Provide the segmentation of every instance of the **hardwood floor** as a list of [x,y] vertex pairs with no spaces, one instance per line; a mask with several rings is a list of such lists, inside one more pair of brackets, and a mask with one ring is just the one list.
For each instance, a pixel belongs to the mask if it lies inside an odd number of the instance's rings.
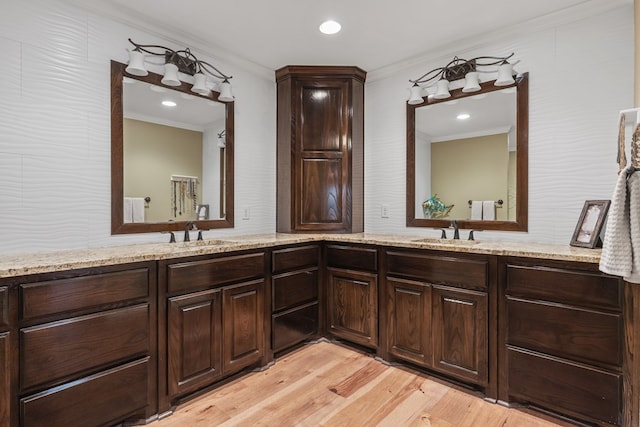
[[410,426],[471,426],[476,427],[507,426],[530,427],[570,426],[571,424],[486,402],[469,391],[455,387],[408,368],[387,366],[375,360],[370,356],[345,346],[327,342],[321,342],[303,347],[278,359],[275,365],[265,371],[251,373],[213,390],[178,407],[174,414],[150,425],[157,427],[188,426],[314,426],[387,426],[391,427]]

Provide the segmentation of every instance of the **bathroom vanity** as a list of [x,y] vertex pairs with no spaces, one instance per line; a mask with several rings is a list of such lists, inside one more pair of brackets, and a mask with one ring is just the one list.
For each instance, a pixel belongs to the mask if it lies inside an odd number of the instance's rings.
[[373,353],[384,361],[406,364],[473,390],[486,400],[505,405],[526,406],[595,425],[637,425],[640,363],[631,356],[640,352],[633,314],[639,296],[635,286],[597,271],[599,251],[550,245],[460,241],[363,234],[333,235],[276,234],[184,243],[139,245],[18,257],[0,256],[0,383],[7,392],[0,395],[0,426],[73,425],[111,425],[123,422],[143,422],[170,415],[174,406],[202,390],[250,369],[267,367],[278,355],[311,339],[322,337],[348,342]]

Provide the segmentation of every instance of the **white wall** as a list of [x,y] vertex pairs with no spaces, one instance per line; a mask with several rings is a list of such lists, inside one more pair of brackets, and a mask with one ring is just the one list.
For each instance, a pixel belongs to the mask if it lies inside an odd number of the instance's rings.
[[[166,241],[167,237],[159,233],[122,236],[110,236],[110,59],[127,62],[128,38],[147,44],[161,44],[176,48],[188,47],[187,41],[178,45],[54,0],[3,0],[0,15],[0,51],[4,53],[0,66],[0,200],[0,254],[69,248],[86,248],[119,244]],[[233,77],[235,104],[235,229],[209,231],[207,237],[275,231],[275,83],[259,72],[218,60],[193,50],[200,58],[212,62]],[[245,206],[251,209],[250,220],[240,219]]]
[[[395,68],[390,72],[371,73],[366,87],[365,126],[365,232],[392,233],[438,236],[438,231],[405,227],[405,102],[409,94],[409,79],[414,79],[429,70],[444,65],[455,56],[466,58],[483,55],[502,56],[512,52],[522,61],[515,70],[530,72],[529,161],[529,233],[483,231],[478,237],[482,240],[503,239],[568,244],[585,200],[596,199],[610,199],[617,176],[616,147],[619,110],[633,107],[633,7],[630,5],[590,17],[545,27],[536,22],[537,27],[524,25],[512,30],[508,36],[483,42],[476,47],[435,54],[424,62]],[[380,218],[381,203],[391,206],[389,218]]]

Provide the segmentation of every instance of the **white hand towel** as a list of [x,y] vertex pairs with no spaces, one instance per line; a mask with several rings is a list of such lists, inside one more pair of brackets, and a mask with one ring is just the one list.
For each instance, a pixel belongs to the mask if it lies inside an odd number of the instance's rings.
[[628,179],[627,184],[629,203],[630,236],[632,251],[632,266],[631,273],[623,278],[628,282],[635,283],[640,283],[640,172],[635,172]]
[[483,202],[481,201],[473,200],[471,206],[471,220],[482,220],[483,218]]
[[137,223],[141,223],[145,221],[145,214],[144,207],[145,205],[144,198],[131,198],[132,204],[132,222]]
[[627,179],[629,168],[625,168],[619,175],[612,197],[612,202],[608,214],[607,223],[599,267],[602,272],[623,277],[630,276],[632,269],[632,263],[629,201],[627,197]]
[[489,201],[484,201],[483,204],[482,214],[483,216],[483,220],[495,220],[496,215],[495,214],[495,201],[491,200]]
[[125,223],[129,223],[133,221],[133,203],[132,198],[126,197],[124,199],[124,203],[123,222]]

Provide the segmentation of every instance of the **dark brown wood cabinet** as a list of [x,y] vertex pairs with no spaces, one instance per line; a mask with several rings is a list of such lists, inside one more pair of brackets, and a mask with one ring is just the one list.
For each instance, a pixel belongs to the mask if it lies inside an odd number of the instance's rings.
[[484,388],[489,385],[489,263],[486,258],[439,254],[425,251],[414,252],[390,250],[386,250],[386,307],[387,337],[386,350],[391,357],[413,363]]
[[272,252],[272,292],[271,299],[272,313],[271,346],[273,352],[280,352],[318,334],[319,330],[319,273],[320,253],[319,246],[314,244],[277,249]]
[[626,425],[623,419],[623,363],[624,355],[623,282],[618,278],[600,273],[595,265],[577,263],[507,258],[501,265],[502,302],[501,348],[503,360],[500,396],[503,401],[524,403],[600,425]]
[[221,379],[254,364],[260,364],[265,354],[265,273],[265,252],[256,252],[195,257],[178,260],[161,261],[159,271],[159,352],[160,356],[159,405],[161,414],[170,410],[176,400],[188,394],[208,386]]
[[327,280],[328,332],[334,336],[375,349],[378,345],[378,298],[377,249],[364,247],[333,245],[327,245],[325,250],[327,269]]
[[276,71],[277,91],[277,203],[277,232],[363,232],[364,212],[363,200],[364,182],[364,83],[367,73],[356,67],[302,66],[287,66]]
[[19,403],[19,424],[24,426],[55,425],[94,426],[115,424],[124,421],[138,421],[148,419],[157,412],[156,395],[156,368],[155,263],[136,264],[54,273],[26,278],[26,282],[17,284],[20,305],[18,325],[19,363],[20,374],[17,386]]

